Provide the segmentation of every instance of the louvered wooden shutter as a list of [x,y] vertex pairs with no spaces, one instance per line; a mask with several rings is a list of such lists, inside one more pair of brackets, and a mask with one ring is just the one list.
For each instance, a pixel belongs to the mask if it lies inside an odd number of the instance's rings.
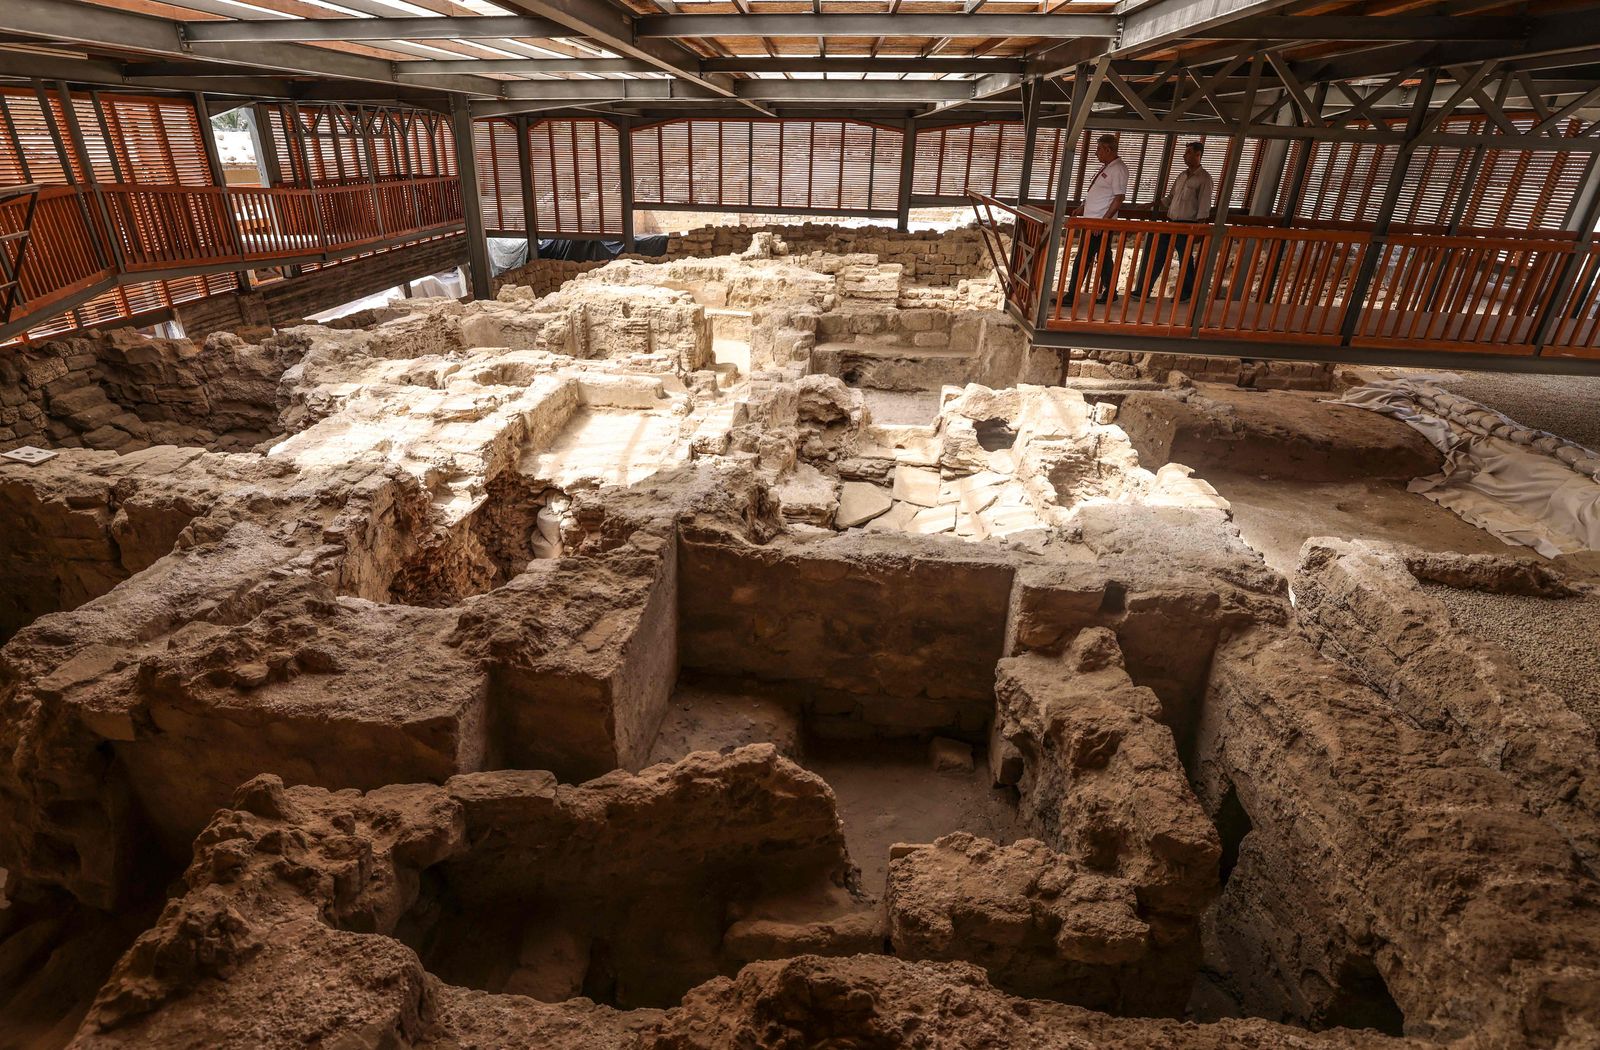
[[[1019,191],[1023,157],[1026,147],[1026,128],[1021,122],[994,122],[921,129],[917,134],[913,194],[925,198],[958,198],[970,190],[1003,199],[1014,199]],[[1039,129],[1029,191],[1030,200],[1051,200],[1055,193],[1055,181],[1061,159],[1061,130]]]
[[855,121],[757,120],[673,120],[633,129],[632,140],[636,204],[642,205],[699,205],[713,210],[746,207],[834,213],[895,209],[903,135],[897,130]]
[[621,209],[619,139],[615,126],[599,120],[555,119],[529,124],[530,164],[540,232],[555,234],[621,234]]
[[523,203],[515,124],[502,118],[474,121],[475,155],[479,193],[485,227],[490,230],[517,231],[523,228]]
[[[29,182],[60,185],[69,183],[68,170],[81,179],[84,173],[81,159],[77,156],[63,120],[60,103],[52,91],[45,94],[46,106],[42,108],[35,91],[20,89],[0,89],[0,103],[4,108],[4,125],[0,129],[0,181],[10,184]],[[53,131],[59,133],[61,146],[67,152],[67,165],[63,164],[62,154]]]

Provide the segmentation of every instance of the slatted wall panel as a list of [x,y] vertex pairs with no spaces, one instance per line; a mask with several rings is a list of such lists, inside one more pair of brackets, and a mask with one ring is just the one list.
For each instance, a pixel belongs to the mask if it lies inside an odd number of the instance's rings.
[[[917,134],[913,194],[918,197],[963,197],[968,188],[992,197],[1014,199],[1018,193],[1025,139],[1022,122],[995,122],[920,129]],[[1049,199],[1054,193],[1053,173],[1058,169],[1062,132],[1058,129],[1040,129],[1030,199]]]
[[523,228],[524,213],[518,152],[516,124],[509,120],[491,119],[474,121],[474,139],[478,186],[485,228],[490,230],[515,231]]
[[[1510,150],[1487,147],[1462,147],[1433,145],[1419,148],[1411,159],[1392,220],[1397,226],[1443,231],[1454,223],[1460,232],[1563,230],[1581,186],[1589,155],[1555,150]],[[1291,148],[1288,171],[1297,171],[1303,152],[1310,151],[1302,195],[1294,217],[1305,222],[1374,223],[1399,148],[1392,144],[1295,143]],[[1485,117],[1449,117],[1441,130],[1448,133],[1481,134],[1493,131]],[[1289,179],[1280,186],[1277,211],[1282,215],[1289,204]],[[1538,122],[1532,116],[1518,116],[1512,122],[1524,133]],[[1574,120],[1565,133],[1577,135],[1582,125]]]
[[[555,119],[531,123],[528,128],[533,189],[536,204],[538,228],[541,235],[578,234],[622,234],[619,138],[616,127],[600,120]],[[519,195],[516,212],[520,226],[521,204]],[[511,164],[515,167],[514,148]]]
[[[456,169],[452,133],[447,119],[440,114],[385,108],[345,108],[329,106],[302,106],[274,105],[267,107],[267,134],[279,160],[283,184],[297,186],[351,184],[369,180],[369,169],[378,181],[455,175]],[[298,139],[292,132],[297,111],[302,132]],[[299,146],[303,139],[305,160]]]
[[[45,92],[45,105],[31,88],[0,88],[0,183],[12,185],[29,182],[59,185],[67,184],[69,168],[80,179],[83,174],[82,160],[77,155],[63,119],[60,102],[53,92]],[[64,165],[56,134],[67,155]]]
[[632,133],[635,197],[637,206],[700,206],[709,210],[748,208],[839,214],[894,211],[898,203],[898,180],[904,136],[899,130],[856,121],[772,120],[676,120],[635,128]]
[[232,272],[166,280],[140,282],[109,290],[71,310],[55,316],[28,331],[27,338],[36,341],[91,326],[117,322],[212,296],[237,291],[238,283]]
[[202,129],[193,104],[186,99],[148,98],[103,94],[99,96],[101,121],[95,117],[93,99],[79,98],[78,120],[95,166],[96,177],[105,182],[201,186],[215,184],[208,161]]

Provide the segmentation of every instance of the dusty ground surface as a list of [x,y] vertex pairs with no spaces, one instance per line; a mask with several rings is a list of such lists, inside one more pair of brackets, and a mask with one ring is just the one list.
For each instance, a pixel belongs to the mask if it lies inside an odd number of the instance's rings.
[[1431,584],[1424,591],[1444,603],[1457,623],[1465,630],[1503,645],[1513,654],[1524,673],[1554,689],[1600,733],[1600,649],[1594,644],[1596,628],[1600,626],[1600,600],[1581,597],[1554,599],[1530,595],[1499,594]]
[[1544,376],[1465,372],[1462,379],[1446,383],[1452,391],[1481,402],[1517,420],[1527,426],[1557,434],[1593,449],[1600,449],[1600,418],[1593,409],[1600,400],[1600,378],[1584,376]]
[[868,743],[812,742],[803,764],[828,782],[834,790],[849,852],[861,867],[863,889],[875,896],[881,895],[893,844],[929,842],[952,831],[963,831],[1005,845],[1026,834],[1009,794],[995,787],[980,754],[976,768],[935,770],[930,763],[926,743],[889,741]]
[[[1205,476],[1228,502],[1244,541],[1260,552],[1271,567],[1286,572],[1292,570],[1303,542],[1314,536],[1332,536],[1348,539],[1371,539],[1441,551],[1518,556],[1518,552],[1491,535],[1464,522],[1453,513],[1405,489],[1405,482],[1367,478],[1305,482],[1287,478],[1207,469]],[[1539,557],[1529,550],[1523,557]]]
[[[1027,345],[982,277],[928,286],[875,255],[798,254],[760,236],[745,256],[603,266],[541,298],[512,287],[496,302],[402,301],[361,329],[296,328],[251,344],[117,343],[180,386],[249,361],[251,382],[224,384],[258,445],[231,429],[215,446],[69,451],[41,467],[0,466],[0,513],[24,526],[0,536],[0,1037],[37,1048],[397,1048],[1108,1047],[1588,1047],[1600,1045],[1600,755],[1595,732],[1593,582],[1581,558],[1541,563],[1402,489],[1439,457],[1408,427],[1304,392],[1323,373],[1232,365],[1233,385],[1188,383],[1178,361],[1062,357]],[[1486,386],[1512,414],[1554,391]],[[1571,422],[1549,404],[1534,426]]]

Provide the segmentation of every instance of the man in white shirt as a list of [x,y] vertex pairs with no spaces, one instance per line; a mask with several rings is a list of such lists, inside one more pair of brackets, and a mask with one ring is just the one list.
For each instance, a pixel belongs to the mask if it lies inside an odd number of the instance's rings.
[[[1214,186],[1212,176],[1203,166],[1204,142],[1194,141],[1186,145],[1183,155],[1185,167],[1175,178],[1164,204],[1165,217],[1168,221],[1203,223],[1212,218]],[[1179,256],[1182,273],[1181,278],[1180,303],[1191,299],[1198,268],[1197,251],[1191,251],[1191,242],[1197,250],[1200,242],[1186,233],[1162,233],[1156,236],[1152,249],[1142,262],[1134,296],[1149,296],[1166,270],[1171,254],[1175,250]],[[1166,285],[1162,290],[1170,294]]]
[[[1082,204],[1072,212],[1072,216],[1092,219],[1114,219],[1126,198],[1129,180],[1129,170],[1118,154],[1118,141],[1115,135],[1105,133],[1096,140],[1096,156],[1101,165],[1085,188]],[[1073,262],[1070,281],[1062,300],[1065,305],[1071,303],[1080,285],[1080,271],[1086,254],[1092,259],[1102,255],[1103,231],[1093,231],[1088,234],[1083,248]],[[1108,249],[1100,261],[1096,302],[1104,302],[1109,298],[1118,262]]]

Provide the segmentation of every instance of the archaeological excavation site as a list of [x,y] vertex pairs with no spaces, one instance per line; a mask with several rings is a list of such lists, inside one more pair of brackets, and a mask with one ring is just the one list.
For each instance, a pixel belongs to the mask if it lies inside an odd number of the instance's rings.
[[332,4],[39,0],[0,9],[0,1050],[1596,1050],[1600,1040],[1600,137],[1600,7],[1581,3],[1178,0],[1043,4],[363,0]]

